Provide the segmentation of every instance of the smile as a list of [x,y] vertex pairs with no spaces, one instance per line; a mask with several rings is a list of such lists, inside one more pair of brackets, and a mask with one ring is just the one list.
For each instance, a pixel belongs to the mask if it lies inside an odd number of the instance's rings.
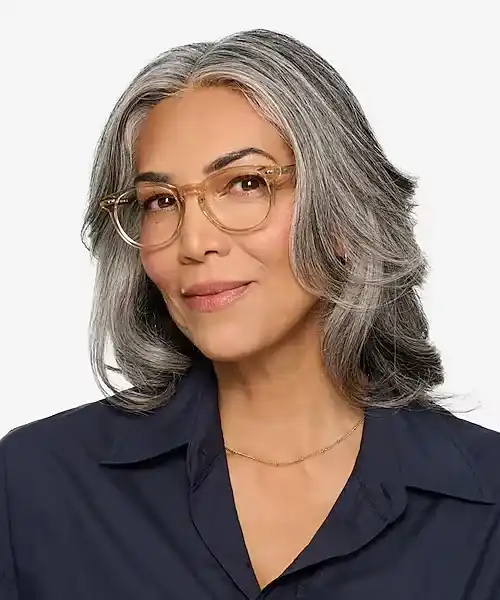
[[190,309],[197,312],[214,312],[225,308],[231,305],[239,299],[243,297],[251,287],[251,282],[234,288],[221,291],[217,293],[211,293],[199,295],[188,295],[183,297],[183,300]]

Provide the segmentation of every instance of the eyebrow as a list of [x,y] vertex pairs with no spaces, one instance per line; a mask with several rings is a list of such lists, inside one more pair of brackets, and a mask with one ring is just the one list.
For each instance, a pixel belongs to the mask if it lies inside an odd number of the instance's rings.
[[[219,157],[204,167],[203,172],[207,175],[225,167],[234,162],[250,154],[257,154],[265,157],[277,163],[276,159],[269,153],[259,148],[253,147],[249,147],[230,152]],[[143,182],[163,183],[170,184],[172,180],[172,176],[164,172],[157,172],[150,171],[139,173],[134,179],[133,185]]]

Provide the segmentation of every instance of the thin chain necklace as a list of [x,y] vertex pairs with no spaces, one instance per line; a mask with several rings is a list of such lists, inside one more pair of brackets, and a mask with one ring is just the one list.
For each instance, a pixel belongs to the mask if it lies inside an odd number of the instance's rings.
[[364,417],[362,416],[360,420],[354,425],[354,427],[327,447],[318,450],[294,460],[281,462],[275,461],[270,461],[258,458],[233,449],[229,447],[224,446],[229,453],[247,458],[263,464],[279,467],[287,466],[299,463],[316,456],[323,454],[336,446],[346,439],[362,424]]

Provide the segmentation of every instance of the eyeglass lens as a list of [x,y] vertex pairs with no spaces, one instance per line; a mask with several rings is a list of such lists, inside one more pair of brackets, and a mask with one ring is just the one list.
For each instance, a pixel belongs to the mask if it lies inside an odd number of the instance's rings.
[[[265,220],[270,209],[271,193],[268,184],[261,173],[244,166],[240,168],[233,168],[210,177],[206,181],[203,196],[203,206],[215,221],[225,228],[237,231],[253,228]],[[174,235],[178,227],[182,212],[182,201],[174,190],[160,184],[145,182],[138,185],[124,196],[130,202],[117,205],[115,215],[121,227],[132,240],[142,246],[150,246],[164,243]]]

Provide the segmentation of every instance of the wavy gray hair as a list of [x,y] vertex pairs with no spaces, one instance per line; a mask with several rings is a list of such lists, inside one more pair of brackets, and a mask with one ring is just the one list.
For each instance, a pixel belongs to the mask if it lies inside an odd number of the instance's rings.
[[[255,109],[276,128],[294,152],[297,168],[294,216],[290,239],[291,266],[299,282],[320,299],[323,355],[328,372],[347,396],[358,406],[398,407],[412,405],[437,406],[437,400],[447,397],[433,389],[445,380],[440,355],[428,339],[429,327],[417,290],[427,275],[428,263],[414,236],[413,199],[418,179],[400,171],[386,158],[355,96],[335,69],[315,52],[290,36],[259,29],[237,33],[212,43],[204,42],[176,47],[161,54],[135,77],[112,111],[97,146],[90,183],[89,199],[81,234],[83,243],[97,262],[94,296],[89,328],[89,346],[92,369],[99,388],[107,395],[106,385],[115,395],[108,400],[118,407],[135,412],[151,412],[170,398],[176,385],[199,351],[181,334],[168,314],[163,298],[142,267],[138,251],[121,240],[98,202],[106,195],[132,184],[134,173],[134,146],[141,123],[154,105],[190,86],[229,86],[242,92]],[[134,387],[121,391],[109,380],[108,371],[118,371]],[[118,368],[105,364],[106,341],[110,340]],[[339,261],[334,248],[346,250],[346,265]]]

